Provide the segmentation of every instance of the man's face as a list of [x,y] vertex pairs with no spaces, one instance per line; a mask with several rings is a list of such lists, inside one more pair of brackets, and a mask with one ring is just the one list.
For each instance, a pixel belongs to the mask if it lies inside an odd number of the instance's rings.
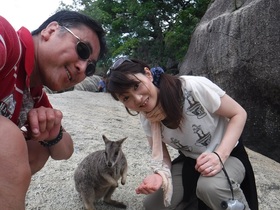
[[[64,90],[69,88],[84,80],[86,76],[86,70],[92,70],[92,65],[97,62],[100,50],[100,44],[97,35],[92,30],[85,26],[81,26],[78,28],[65,28],[56,24],[52,25],[50,24],[47,28],[42,31],[41,36],[42,37],[37,50],[37,71],[42,84],[54,91]],[[88,47],[89,53],[84,49],[76,48],[80,47],[81,43],[77,46],[78,42],[82,42],[82,47]]]

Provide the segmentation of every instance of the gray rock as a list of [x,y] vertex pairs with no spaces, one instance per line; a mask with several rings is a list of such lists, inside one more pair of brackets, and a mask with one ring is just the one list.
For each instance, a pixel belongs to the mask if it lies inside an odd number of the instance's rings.
[[74,90],[79,90],[93,92],[97,92],[98,90],[98,84],[101,79],[100,76],[99,76],[94,75],[90,77],[86,77],[85,80],[84,80],[78,84],[74,86]]
[[180,74],[189,74],[206,76],[225,90],[231,96],[239,102],[246,110],[248,114],[248,121],[244,133],[244,143],[248,147],[280,162],[280,146],[279,142],[280,136],[280,49],[280,0],[237,0],[228,1],[220,0],[215,0],[209,7],[193,34],[189,48],[183,62],[180,66]]

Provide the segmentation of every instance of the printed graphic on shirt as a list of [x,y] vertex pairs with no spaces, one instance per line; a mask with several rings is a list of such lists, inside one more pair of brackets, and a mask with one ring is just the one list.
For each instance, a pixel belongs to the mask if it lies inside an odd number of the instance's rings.
[[[207,117],[207,113],[204,108],[199,101],[195,99],[192,92],[185,89],[184,91],[185,97],[185,107],[184,109],[187,116],[187,119],[189,115],[189,120],[185,123],[189,123],[191,122],[193,124],[188,124],[186,125],[189,131],[188,132],[192,131],[194,135],[182,135],[182,137],[176,138],[175,136],[169,137],[171,145],[173,143],[173,147],[179,150],[189,152],[197,152],[201,151],[202,147],[206,147],[206,149],[211,142],[212,138],[212,137],[211,133],[209,131],[205,131],[205,128],[203,128],[204,123],[202,118]],[[179,139],[181,138],[187,138],[185,139]],[[183,133],[185,132],[187,131],[183,131]]]
[[14,112],[16,104],[16,101],[14,99],[13,94],[12,94],[8,96],[1,101],[0,102],[0,111],[1,115],[9,119],[11,119],[12,116]]
[[203,107],[201,105],[198,101],[195,101],[195,100],[189,91],[185,90],[185,95],[187,102],[188,100],[189,106],[187,109],[187,113],[185,113],[192,116],[196,115],[198,119],[200,119],[207,115],[206,114]]
[[[203,106],[199,103],[201,102],[196,101],[192,95],[192,92],[186,90],[184,91],[185,93],[186,101],[187,101],[189,105],[187,108],[186,114],[191,116],[195,116],[198,118],[196,119],[201,119],[207,115],[207,114],[204,110]],[[205,133],[202,128],[201,125],[193,124],[192,127],[194,133],[197,134],[198,138],[196,141],[195,145],[198,146],[203,146],[207,147],[210,144],[211,140],[211,136],[210,132]]]
[[200,125],[194,125],[196,124],[192,125],[193,131],[197,134],[199,139],[196,141],[195,145],[198,146],[203,146],[207,147],[210,144],[211,140],[211,136],[210,132],[209,132],[205,134],[202,129]]
[[173,143],[176,147],[177,149],[186,151],[191,152],[192,152],[192,147],[191,146],[183,145],[182,145],[178,139],[172,138],[171,139],[171,143]]
[[27,118],[27,114],[34,106],[34,101],[31,95],[29,90],[26,88],[23,93],[23,101],[22,106],[20,112],[18,126],[21,127],[26,123]]
[[[211,136],[210,132],[204,133],[200,125],[194,125],[196,124],[192,125],[193,131],[196,135],[197,133],[197,141],[196,139],[194,145],[198,147],[206,147],[210,144],[211,140]],[[174,145],[173,147],[179,150],[184,151],[190,152],[194,152],[195,149],[190,145],[183,145],[180,140],[173,137],[170,138],[172,144]]]

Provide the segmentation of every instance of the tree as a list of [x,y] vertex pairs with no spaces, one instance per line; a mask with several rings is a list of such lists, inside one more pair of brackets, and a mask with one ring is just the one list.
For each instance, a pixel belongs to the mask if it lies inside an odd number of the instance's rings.
[[[94,1],[86,0],[74,0],[73,5],[80,8],[85,13],[100,21],[107,32],[107,40],[109,51],[106,63],[112,61],[117,56],[125,55],[143,60],[153,66],[158,64],[168,70],[177,65],[182,59],[186,53],[190,40],[191,35],[195,27],[205,12],[211,0],[98,0]],[[66,4],[60,8],[69,8]]]

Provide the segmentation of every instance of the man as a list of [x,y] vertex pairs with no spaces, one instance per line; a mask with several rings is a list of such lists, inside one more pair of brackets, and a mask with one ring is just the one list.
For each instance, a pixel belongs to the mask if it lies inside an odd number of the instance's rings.
[[23,27],[16,32],[5,18],[0,16],[0,145],[0,203],[1,209],[10,210],[20,210],[25,209],[25,198],[32,175],[42,169],[49,157],[58,160],[70,158],[73,152],[73,142],[69,134],[63,129],[61,122],[63,117],[62,112],[53,108],[43,90],[43,85],[54,91],[59,91],[67,89],[84,80],[86,76],[90,76],[94,74],[97,60],[103,56],[106,50],[105,33],[101,26],[94,20],[80,13],[71,11],[60,11],[50,17],[36,30],[31,33]]

